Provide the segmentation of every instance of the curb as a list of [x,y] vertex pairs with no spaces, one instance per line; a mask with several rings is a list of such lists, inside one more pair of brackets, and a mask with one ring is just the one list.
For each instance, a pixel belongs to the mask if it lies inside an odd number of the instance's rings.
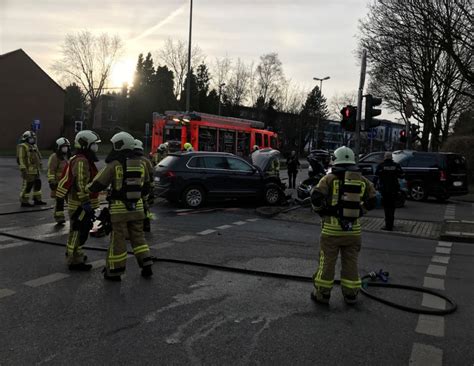
[[445,220],[443,223],[441,228],[440,239],[446,241],[457,242],[470,243],[474,243],[474,230],[471,230],[471,232],[465,231],[454,231],[449,229],[449,224],[457,224],[466,225],[470,227],[474,226],[474,222],[470,221],[456,220]]

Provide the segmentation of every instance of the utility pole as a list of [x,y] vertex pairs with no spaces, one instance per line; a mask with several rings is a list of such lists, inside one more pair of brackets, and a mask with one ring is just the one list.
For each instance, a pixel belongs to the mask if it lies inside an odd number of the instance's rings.
[[356,121],[355,138],[355,152],[354,150],[356,161],[358,161],[360,149],[360,139],[361,117],[362,105],[363,91],[365,82],[366,68],[366,63],[367,51],[364,49],[362,54],[360,80],[358,92],[357,113]]
[[191,55],[192,33],[192,18],[193,4],[193,0],[190,0],[190,9],[189,30],[188,52],[188,58],[187,79],[187,83],[186,104],[186,112],[190,112],[190,108],[191,86]]
[[406,149],[409,150],[412,148],[411,127],[411,125],[409,119],[412,115],[413,111],[413,103],[412,101],[409,97],[406,102],[404,107],[404,111],[406,119],[406,127],[405,125],[406,130],[406,134],[407,138],[406,143]]
[[[318,81],[320,81],[320,96],[318,112],[316,128],[316,148],[318,148],[319,130],[320,121],[321,111],[322,90],[322,84],[324,80],[327,80],[331,78],[328,76],[327,76],[323,78],[318,78],[314,77],[313,80]],[[310,143],[310,152],[312,147]],[[312,141],[314,139],[314,135],[313,134],[313,138]]]

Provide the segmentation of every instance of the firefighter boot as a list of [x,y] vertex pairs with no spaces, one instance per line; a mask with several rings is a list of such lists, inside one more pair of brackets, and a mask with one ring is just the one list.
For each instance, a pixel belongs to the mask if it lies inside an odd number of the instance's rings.
[[40,199],[35,199],[34,201],[34,205],[37,206],[41,205],[45,205],[48,204]]
[[146,265],[148,266],[144,266],[141,271],[141,276],[145,278],[150,278],[153,274],[151,267],[151,265]]
[[317,303],[327,305],[329,304],[330,296],[329,294],[323,294],[318,291],[315,288],[311,293],[311,299]]
[[91,264],[81,263],[77,263],[75,264],[70,264],[68,268],[72,271],[89,271],[92,269],[92,265]]

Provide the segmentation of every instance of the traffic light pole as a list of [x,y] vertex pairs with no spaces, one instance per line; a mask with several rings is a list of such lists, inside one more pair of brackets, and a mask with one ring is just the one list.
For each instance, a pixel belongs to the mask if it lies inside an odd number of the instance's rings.
[[361,117],[362,105],[363,91],[365,82],[366,68],[366,63],[367,51],[364,49],[362,54],[360,80],[358,92],[357,111],[355,134],[354,138],[355,140],[355,147],[354,152],[356,161],[358,161],[360,149],[360,139]]

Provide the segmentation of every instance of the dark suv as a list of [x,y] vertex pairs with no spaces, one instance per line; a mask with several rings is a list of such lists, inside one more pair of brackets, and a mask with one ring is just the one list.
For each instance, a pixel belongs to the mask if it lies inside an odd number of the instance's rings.
[[257,166],[253,166],[241,158],[229,153],[213,152],[186,152],[184,153],[172,153],[162,160],[155,169],[155,190],[156,194],[172,202],[183,202],[187,207],[196,208],[202,205],[206,200],[221,200],[241,198],[259,199],[270,205],[278,204],[284,197],[284,186],[278,177],[265,174],[264,169]]
[[[453,196],[468,194],[468,188],[466,159],[461,155],[452,153],[434,152],[420,152],[405,150],[401,150],[393,152],[393,158],[395,162],[399,163],[404,171],[409,192],[412,199],[418,201],[423,200],[430,196],[434,196],[441,201]],[[359,165],[363,171],[371,167],[373,172],[375,172],[376,166],[383,161],[384,152],[378,152],[367,155],[359,161]]]

